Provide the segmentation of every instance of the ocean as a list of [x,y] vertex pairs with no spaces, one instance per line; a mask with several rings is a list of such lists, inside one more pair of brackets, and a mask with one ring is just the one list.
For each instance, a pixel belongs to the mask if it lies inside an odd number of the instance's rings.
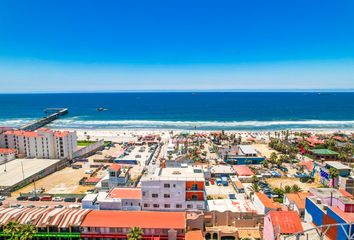
[[[297,92],[293,93],[285,92],[281,93],[269,92],[178,92],[170,93],[165,92],[153,93],[142,92],[138,93],[130,93],[80,93],[46,94],[0,94],[0,126],[18,127],[35,119],[45,116],[43,111],[45,108],[64,107],[69,108],[69,114],[53,122],[49,127],[58,128],[103,129],[116,129],[120,128],[133,129],[162,129],[233,130],[263,130],[302,129],[345,129],[354,130],[354,93],[323,93]],[[107,108],[107,111],[96,111],[99,107]]]

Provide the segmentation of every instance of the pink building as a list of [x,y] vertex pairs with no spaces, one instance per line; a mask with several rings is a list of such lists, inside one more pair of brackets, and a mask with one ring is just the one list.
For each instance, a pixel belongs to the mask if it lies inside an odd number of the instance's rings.
[[266,240],[274,240],[281,236],[286,235],[294,234],[303,231],[303,227],[302,227],[300,218],[297,212],[291,211],[270,211],[266,216],[265,214],[264,220],[263,239]]

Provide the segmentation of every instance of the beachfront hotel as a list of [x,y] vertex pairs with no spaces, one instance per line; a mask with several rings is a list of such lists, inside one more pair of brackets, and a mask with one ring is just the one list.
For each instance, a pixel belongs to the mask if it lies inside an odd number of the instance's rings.
[[55,131],[44,128],[41,128],[36,131],[10,130],[3,131],[0,135],[0,148],[15,149],[18,155],[24,157],[30,158],[51,159],[72,159],[77,147],[77,137],[75,132],[63,131]]

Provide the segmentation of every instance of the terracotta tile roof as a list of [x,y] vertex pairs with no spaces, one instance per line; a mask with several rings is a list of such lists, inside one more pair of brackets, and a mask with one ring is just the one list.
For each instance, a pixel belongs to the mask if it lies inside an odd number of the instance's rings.
[[89,178],[84,182],[89,183],[97,183],[102,179],[100,178],[91,177]]
[[303,161],[298,164],[301,166],[307,167],[305,168],[309,171],[312,171],[314,167],[314,162],[312,161]]
[[303,230],[303,229],[300,218],[297,212],[291,211],[270,211],[268,215],[265,217],[269,217],[271,222],[273,226],[273,228],[276,233],[285,234],[291,234],[304,231]]
[[267,197],[264,193],[256,192],[255,194],[265,207],[269,208],[270,209],[280,209],[281,207],[279,203],[275,202],[271,199]]
[[185,235],[185,240],[204,240],[204,238],[201,230],[194,230],[192,231],[188,231]]
[[119,171],[121,169],[121,165],[119,164],[113,164],[108,168],[115,171]]
[[148,228],[163,229],[185,229],[185,225],[186,217],[184,212],[158,212],[136,211],[106,211],[94,210],[87,214],[80,227],[103,227],[120,228],[124,228],[139,227],[144,229]]
[[112,189],[108,196],[108,198],[118,198],[135,199],[141,199],[142,197],[142,193],[140,188],[116,188]]
[[68,131],[64,131],[62,132],[56,131],[54,134],[55,137],[64,137],[68,136],[70,132]]
[[0,148],[0,153],[5,154],[9,154],[16,153],[16,149],[6,148]]
[[299,193],[288,193],[284,195],[289,199],[289,201],[292,203],[296,204],[297,208],[301,209],[305,209],[305,205],[306,197],[310,195],[309,193],[305,192],[301,192]]
[[233,169],[239,177],[240,176],[253,176],[254,174],[254,173],[248,166],[244,165],[235,165],[234,164]]
[[14,135],[18,136],[31,137],[41,137],[38,133],[31,131],[15,130],[11,130],[13,131],[6,131],[2,134],[7,135]]

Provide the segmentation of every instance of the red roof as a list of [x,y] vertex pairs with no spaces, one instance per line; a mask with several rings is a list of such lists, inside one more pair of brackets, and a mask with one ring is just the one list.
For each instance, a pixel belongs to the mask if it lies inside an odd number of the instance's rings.
[[298,164],[301,166],[305,166],[307,170],[312,172],[312,171],[314,167],[314,162],[312,161],[303,161]]
[[267,217],[269,217],[271,222],[273,226],[274,231],[281,234],[292,234],[303,231],[303,227],[302,227],[300,218],[297,212],[291,211],[270,211]]
[[339,188],[339,192],[344,196],[346,197],[353,198],[353,195],[346,191],[345,189]]
[[68,136],[69,132],[70,131],[64,131],[62,132],[56,131],[54,134],[55,137],[64,137]]
[[185,229],[185,224],[186,218],[184,212],[158,212],[136,211],[106,211],[94,210],[88,213],[81,225],[81,227],[94,227],[117,228],[124,228],[139,227],[145,229]]
[[307,138],[306,141],[307,141],[311,144],[313,145],[324,144],[325,142],[325,141],[320,139],[316,136],[311,136]]
[[108,168],[115,171],[119,171],[121,169],[121,165],[119,164],[113,164]]
[[139,188],[116,188],[112,189],[108,196],[110,198],[118,198],[135,199],[141,199],[142,197],[141,189]]
[[91,177],[89,178],[84,182],[89,183],[98,183],[101,179],[102,178],[97,178]]
[[11,130],[13,131],[7,131],[2,134],[9,135],[14,135],[28,137],[40,137],[40,135],[38,133],[31,131],[15,130]]
[[273,202],[273,200],[267,197],[264,193],[256,192],[255,194],[262,203],[266,208],[274,209],[278,209],[281,208],[280,204],[276,202]]
[[17,153],[16,152],[16,150],[15,149],[5,148],[0,148],[0,153],[5,154]]
[[248,166],[244,165],[235,165],[234,164],[233,169],[239,177],[240,176],[253,176],[254,174],[254,173]]
[[310,195],[309,193],[305,192],[302,192],[298,193],[288,193],[284,195],[288,198],[288,199],[290,203],[294,203],[300,209],[305,209],[305,205],[306,197]]

